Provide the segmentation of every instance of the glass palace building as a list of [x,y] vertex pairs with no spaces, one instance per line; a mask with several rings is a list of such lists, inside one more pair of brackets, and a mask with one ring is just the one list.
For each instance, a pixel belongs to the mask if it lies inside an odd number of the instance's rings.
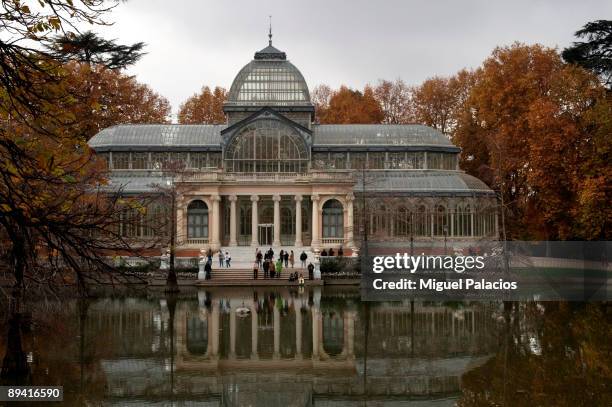
[[[228,123],[221,125],[182,125],[176,124],[118,125],[103,130],[90,140],[90,146],[107,161],[112,184],[126,194],[153,194],[157,185],[165,185],[170,171],[178,198],[176,202],[177,239],[180,249],[194,249],[239,246],[284,246],[309,247],[314,251],[331,247],[356,248],[366,231],[370,240],[432,242],[443,239],[470,241],[498,236],[495,194],[486,184],[458,168],[459,149],[441,132],[423,125],[327,125],[314,123],[314,109],[306,82],[299,70],[271,44],[255,54],[254,59],[241,69],[233,81],[224,108]],[[122,232],[130,237],[144,237],[152,232],[144,225],[126,226]],[[178,176],[175,163],[181,164]]]

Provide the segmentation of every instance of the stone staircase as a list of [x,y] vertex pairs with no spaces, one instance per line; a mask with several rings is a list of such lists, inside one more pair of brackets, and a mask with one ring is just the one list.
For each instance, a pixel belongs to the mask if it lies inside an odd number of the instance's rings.
[[[208,285],[214,285],[214,283],[220,283],[229,282],[233,283],[242,281],[249,282],[253,282],[253,266],[255,259],[255,248],[251,247],[222,247],[223,251],[228,251],[232,259],[230,268],[223,267],[219,267],[218,258],[218,254],[213,256],[211,279],[207,281]],[[289,247],[274,248],[275,254],[275,259],[277,259],[281,249],[289,251],[293,250],[295,259],[295,269],[283,267],[280,279],[273,279],[263,280],[263,270],[259,271],[258,280],[271,282],[280,281],[285,281],[288,277],[289,273],[296,271],[306,273],[306,270],[302,270],[299,258],[303,250],[308,255],[307,262],[314,261],[314,254],[309,247]],[[262,248],[262,252],[268,251],[269,247]]]

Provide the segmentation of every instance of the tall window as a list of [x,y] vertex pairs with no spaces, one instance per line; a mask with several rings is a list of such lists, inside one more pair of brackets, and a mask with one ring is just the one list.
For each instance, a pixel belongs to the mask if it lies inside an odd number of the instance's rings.
[[471,218],[471,214],[470,205],[458,204],[456,210],[454,221],[454,232],[455,236],[472,236]]
[[343,238],[343,208],[341,203],[338,200],[332,199],[325,202],[323,206],[323,238]]
[[195,200],[189,204],[187,211],[187,216],[188,238],[208,238],[208,207],[202,200]]
[[230,141],[225,153],[225,162],[226,170],[230,172],[257,172],[270,173],[285,172],[302,173],[306,171],[309,159],[307,147],[302,137],[291,128],[276,120],[260,120],[246,126],[239,134]]
[[280,208],[281,231],[281,235],[290,235],[295,234],[295,223],[293,215],[291,209],[285,207]]

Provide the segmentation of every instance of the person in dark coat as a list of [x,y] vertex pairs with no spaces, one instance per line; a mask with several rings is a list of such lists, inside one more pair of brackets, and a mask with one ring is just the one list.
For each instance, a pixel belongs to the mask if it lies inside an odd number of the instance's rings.
[[263,264],[264,275],[264,279],[267,279],[269,276],[269,271],[270,263],[268,259],[269,258],[266,258]]
[[314,265],[311,263],[309,263],[308,268],[308,272],[309,280],[313,280],[314,278]]
[[324,249],[323,249],[320,254],[320,256],[326,256],[328,255],[326,250]]
[[329,252],[329,256],[334,256],[335,254],[334,250],[332,249],[334,248],[330,248]]
[[289,253],[286,251],[285,250],[283,258],[284,262],[285,268],[288,268],[289,258]]
[[338,256],[341,257],[345,254],[343,252],[343,248],[341,245],[338,251]]
[[205,267],[204,266],[205,274],[205,279],[207,280],[211,279],[212,266],[211,265],[212,261],[207,261]]
[[301,266],[302,268],[306,268],[306,261],[308,256],[307,255],[304,251],[303,251],[300,256]]

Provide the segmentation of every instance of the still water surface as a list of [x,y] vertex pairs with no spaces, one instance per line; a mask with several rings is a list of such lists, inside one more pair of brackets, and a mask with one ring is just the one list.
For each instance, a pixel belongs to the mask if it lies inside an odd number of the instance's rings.
[[[168,406],[503,406],[607,406],[612,404],[611,313],[603,304],[474,302],[440,303],[409,301],[390,303],[362,303],[357,288],[327,288],[301,289],[223,289],[204,291],[186,290],[174,297],[152,292],[126,295],[105,295],[88,300],[42,301],[26,305],[29,314],[18,338],[27,361],[28,371],[18,377],[5,377],[4,382],[65,386],[65,405]],[[8,316],[3,317],[0,357],[10,348],[15,351],[16,336],[8,337]]]

